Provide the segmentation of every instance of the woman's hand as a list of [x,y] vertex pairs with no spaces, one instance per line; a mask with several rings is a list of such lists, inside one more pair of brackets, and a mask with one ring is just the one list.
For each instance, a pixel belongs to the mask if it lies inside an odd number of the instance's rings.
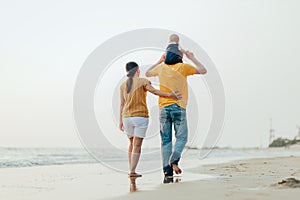
[[123,133],[124,131],[123,122],[120,122],[119,124],[119,128]]
[[176,100],[181,100],[182,99],[182,95],[177,91],[170,93],[170,98],[172,98]]

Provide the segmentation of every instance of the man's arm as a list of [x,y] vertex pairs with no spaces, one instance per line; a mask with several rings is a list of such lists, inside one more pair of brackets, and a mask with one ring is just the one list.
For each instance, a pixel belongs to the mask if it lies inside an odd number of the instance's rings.
[[152,77],[153,75],[151,71],[158,65],[162,63],[163,61],[164,63],[165,58],[165,54],[163,55],[162,56],[158,62],[153,65],[146,71],[145,76],[148,77]]
[[207,72],[206,68],[198,61],[192,52],[187,51],[186,54],[187,58],[191,60],[196,66],[196,74],[206,74]]

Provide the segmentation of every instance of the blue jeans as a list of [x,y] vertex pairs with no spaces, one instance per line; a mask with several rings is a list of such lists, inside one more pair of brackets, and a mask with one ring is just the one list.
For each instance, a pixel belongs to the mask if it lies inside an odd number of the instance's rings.
[[[166,176],[173,176],[173,170],[171,166],[173,164],[178,165],[182,152],[187,142],[188,134],[188,130],[186,116],[186,110],[182,108],[176,104],[173,104],[160,109],[160,124],[161,146],[163,162],[163,171]],[[176,141],[173,150],[172,139],[172,125],[174,124],[175,135]]]

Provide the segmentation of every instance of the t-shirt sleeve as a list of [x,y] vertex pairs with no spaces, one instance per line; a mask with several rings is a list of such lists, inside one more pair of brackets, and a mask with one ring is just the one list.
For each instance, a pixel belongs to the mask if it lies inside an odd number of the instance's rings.
[[161,64],[157,66],[153,69],[151,71],[152,76],[158,76],[159,72],[160,74],[161,68]]
[[193,75],[197,72],[195,67],[191,65],[187,64],[183,64],[183,72],[185,76],[188,76]]
[[147,79],[143,78],[143,86],[146,91],[146,87],[149,83],[150,84],[152,83]]

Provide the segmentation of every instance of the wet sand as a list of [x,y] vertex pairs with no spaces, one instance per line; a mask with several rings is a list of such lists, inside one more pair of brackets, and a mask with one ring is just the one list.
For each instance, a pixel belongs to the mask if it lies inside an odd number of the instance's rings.
[[190,170],[191,172],[209,174],[216,176],[215,178],[198,181],[187,182],[181,181],[175,183],[162,185],[154,191],[147,191],[139,190],[139,186],[137,184],[137,192],[133,192],[129,194],[117,199],[122,200],[127,200],[143,199],[147,200],[162,199],[214,199],[243,200],[248,200],[252,199],[259,200],[267,200],[298,199],[300,196],[300,185],[294,188],[277,183],[285,179],[292,177],[300,179],[300,157],[289,156],[291,157],[284,157],[260,159],[255,159],[239,161],[224,164],[203,166],[199,168]]

